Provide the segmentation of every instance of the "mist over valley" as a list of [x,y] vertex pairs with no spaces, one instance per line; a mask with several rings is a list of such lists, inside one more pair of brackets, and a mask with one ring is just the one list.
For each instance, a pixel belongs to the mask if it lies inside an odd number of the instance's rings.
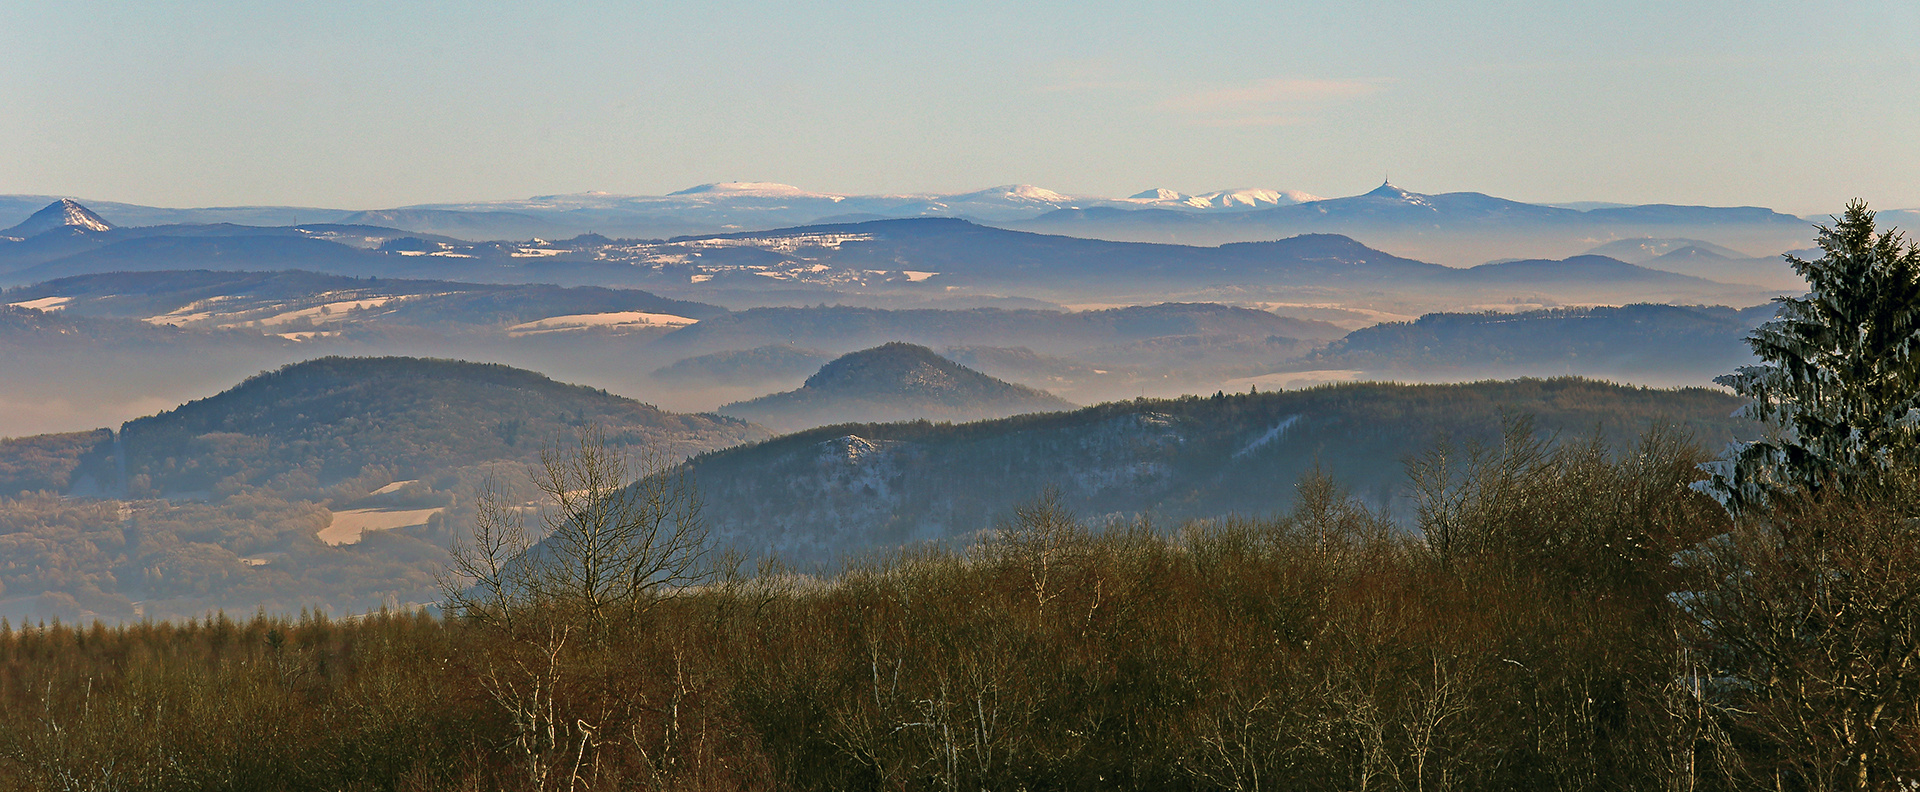
[[[121,204],[5,198],[25,215],[0,241],[0,364],[13,373],[0,384],[0,497],[20,498],[10,524],[36,536],[50,513],[122,503],[89,519],[157,526],[212,520],[174,549],[159,526],[88,558],[61,558],[85,584],[12,583],[0,613],[119,618],[268,602],[349,610],[383,602],[429,602],[432,560],[469,527],[484,479],[506,479],[568,433],[590,424],[669,465],[686,458],[719,534],[749,551],[818,564],[904,543],[969,541],[1042,484],[1055,484],[1077,509],[1188,520],[1285,509],[1288,491],[1251,482],[1296,478],[1316,464],[1388,509],[1403,514],[1400,461],[1442,435],[1492,439],[1500,410],[1529,410],[1559,432],[1602,430],[1616,443],[1654,421],[1677,423],[1713,443],[1747,432],[1712,390],[1644,390],[1597,383],[1696,388],[1752,358],[1741,339],[1773,312],[1768,299],[1790,287],[1784,264],[1735,251],[1766,228],[1774,245],[1804,245],[1805,223],[1757,210],[1566,210],[1456,194],[1426,197],[1387,187],[1346,200],[1272,191],[1088,200],[1027,188],[909,199],[818,195],[773,185],[716,185],[656,199],[583,196],[364,212],[276,209],[166,210]],[[1530,239],[1520,253],[1561,245],[1561,259],[1511,257],[1461,268],[1383,252],[1411,235],[1433,246],[1453,237]],[[1216,229],[1221,245],[1144,241],[1172,224]],[[217,569],[228,583],[168,588],[165,556],[200,581]],[[1471,386],[1381,386],[1369,382],[1479,382]],[[690,232],[669,238],[624,236],[649,229]],[[1437,259],[1481,255],[1464,243]],[[1585,233],[1584,250],[1550,240]]]
[[1299,4],[306,3],[10,3],[0,15],[0,791],[915,792],[922,790],[1916,792],[1920,780],[1920,156],[1915,4]]
[[[519,365],[681,410],[707,410],[798,386],[809,370],[777,366],[708,381],[673,367],[698,357],[786,344],[830,356],[899,340],[975,358],[986,374],[1043,388],[1079,405],[1140,395],[1167,396],[1278,383],[1364,379],[1586,374],[1645,384],[1706,384],[1734,354],[1685,365],[1659,358],[1640,368],[1543,349],[1503,357],[1477,370],[1465,355],[1442,367],[1331,362],[1319,349],[1358,329],[1436,314],[1508,313],[1648,303],[1745,309],[1792,289],[1797,280],[1778,258],[1751,258],[1729,246],[1773,213],[1653,207],[1587,221],[1589,237],[1557,259],[1508,259],[1460,269],[1384,253],[1362,240],[1423,231],[1437,217],[1485,232],[1515,233],[1593,213],[1542,207],[1505,216],[1456,196],[1443,201],[1387,188],[1331,204],[1329,217],[1369,217],[1374,226],[1308,225],[1301,236],[1213,247],[1076,238],[994,228],[953,214],[1008,224],[1094,203],[1124,212],[1169,211],[1213,218],[1329,203],[1303,194],[1270,203],[1142,197],[1101,202],[1033,190],[985,191],[964,199],[886,203],[761,185],[723,185],[655,199],[582,196],[525,201],[516,212],[649,210],[712,229],[756,217],[762,224],[833,220],[826,207],[889,206],[912,217],[646,239],[610,237],[624,228],[590,212],[566,239],[479,242],[412,228],[349,224],[379,213],[295,217],[277,209],[167,210],[66,200],[6,199],[22,216],[0,242],[0,273],[13,319],[4,353],[40,375],[5,382],[0,434],[76,430],[137,417],[177,401],[211,395],[221,383],[284,363],[332,354],[439,356]],[[468,226],[480,229],[499,207],[453,204],[433,211],[473,215]],[[108,324],[50,330],[21,310]],[[177,340],[155,346],[150,331],[114,321],[178,328]],[[1701,238],[1666,236],[1682,226],[1675,217],[1694,218]],[[77,332],[92,360],[120,365],[80,365]],[[21,340],[35,333],[70,336],[46,343]]]

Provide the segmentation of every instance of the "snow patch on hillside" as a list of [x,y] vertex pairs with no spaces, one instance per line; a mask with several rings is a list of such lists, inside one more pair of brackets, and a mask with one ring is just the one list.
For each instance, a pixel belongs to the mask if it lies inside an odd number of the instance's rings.
[[74,298],[68,296],[53,296],[11,303],[9,306],[49,312],[60,310]]
[[1256,438],[1234,454],[1235,459],[1241,458],[1259,449],[1284,437],[1288,430],[1297,423],[1301,416],[1297,415],[1290,415],[1278,422],[1262,435]]

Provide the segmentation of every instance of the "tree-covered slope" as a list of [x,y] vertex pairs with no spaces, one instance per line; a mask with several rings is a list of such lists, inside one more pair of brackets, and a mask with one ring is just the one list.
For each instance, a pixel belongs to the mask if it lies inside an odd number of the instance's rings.
[[1435,313],[1410,322],[1391,322],[1361,329],[1311,355],[1314,364],[1329,368],[1353,368],[1388,376],[1500,376],[1573,374],[1706,384],[1714,377],[1752,360],[1743,338],[1753,328],[1773,315],[1772,304],[1745,309],[1634,304],[1616,307],[1565,308],[1509,313]]
[[765,436],[765,431],[735,418],[670,413],[600,390],[556,382],[537,373],[495,364],[404,357],[364,358],[329,357],[295,364],[255,376],[229,390],[126,425],[122,434],[132,490],[195,491],[227,484],[265,485],[278,476],[311,477],[322,482],[353,475],[367,465],[386,465],[405,477],[498,459],[532,460],[543,446],[581,425],[598,422],[617,445],[653,448],[671,456],[714,449]]
[[90,431],[39,435],[16,438],[0,438],[0,498],[11,497],[24,492],[48,491],[58,493],[67,492],[74,483],[75,473],[90,459],[102,459],[109,450],[112,439],[110,430],[99,429]]
[[537,462],[543,449],[574,439],[578,426],[598,425],[618,452],[669,463],[683,456],[767,437],[767,430],[734,418],[668,413],[638,402],[507,366],[435,359],[332,357],[294,364],[247,379],[225,392],[125,424],[117,441],[107,430],[0,440],[0,614],[12,618],[181,618],[215,609],[291,611],[309,607],[338,612],[434,600],[434,574],[446,564],[446,546],[466,529],[478,494],[493,484],[519,504],[528,499],[524,463]]
[[1729,417],[1737,403],[1724,393],[1706,389],[1655,390],[1566,378],[1448,385],[1353,384],[1286,392],[1115,402],[1077,410],[955,425],[918,423],[832,425],[698,457],[690,462],[717,533],[749,550],[773,550],[815,560],[903,542],[970,535],[1048,485],[1060,486],[1065,503],[1087,515],[1148,513],[1169,519],[1272,512],[1288,505],[1294,482],[1316,465],[1371,499],[1392,503],[1404,482],[1403,459],[1429,450],[1444,435],[1460,443],[1495,439],[1505,413],[1533,415],[1542,430],[1577,435],[1599,428],[1620,448],[1654,424],[1676,425],[1710,447],[1750,432],[1745,421]]

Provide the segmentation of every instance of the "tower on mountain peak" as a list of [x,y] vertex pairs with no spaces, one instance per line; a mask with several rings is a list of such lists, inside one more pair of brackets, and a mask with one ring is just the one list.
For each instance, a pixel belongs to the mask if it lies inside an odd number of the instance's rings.
[[1381,185],[1365,194],[1366,196],[1404,200],[1411,198],[1415,195],[1394,185],[1389,180],[1383,180]]

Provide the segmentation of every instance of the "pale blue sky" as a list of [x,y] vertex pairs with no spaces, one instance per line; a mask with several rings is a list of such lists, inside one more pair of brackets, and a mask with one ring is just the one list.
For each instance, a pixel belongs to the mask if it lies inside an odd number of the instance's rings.
[[1920,206],[1920,3],[1592,2],[1174,3],[624,2],[40,2],[0,1],[0,193],[52,193],[171,206],[290,204],[363,208],[593,190],[651,195],[716,180],[778,181],[829,192],[957,191],[1023,181],[1070,193],[1124,195],[1155,186],[1190,192],[1254,185],[1339,196],[1371,189],[1385,173],[1414,191],[1476,190],[1518,199],[1765,205],[1800,213],[1832,211],[1855,195],[1884,208]]

